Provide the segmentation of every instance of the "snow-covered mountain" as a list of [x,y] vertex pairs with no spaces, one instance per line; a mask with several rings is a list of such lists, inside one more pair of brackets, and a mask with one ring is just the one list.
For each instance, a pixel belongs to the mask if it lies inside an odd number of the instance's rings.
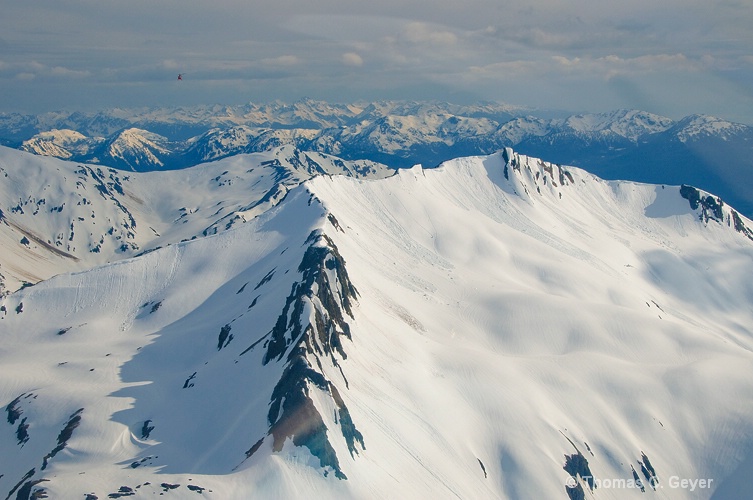
[[290,129],[252,128],[245,126],[237,126],[229,128],[214,128],[201,135],[186,142],[183,152],[183,156],[188,163],[197,164],[227,157],[237,154],[267,151],[285,145],[302,145],[307,143],[317,135],[319,131],[312,129]]
[[283,198],[288,190],[315,175],[347,175],[359,178],[379,178],[395,174],[393,169],[370,161],[352,162],[317,153],[304,153],[290,146],[283,146],[264,153],[241,155],[179,171],[136,173],[36,156],[0,146],[0,297],[24,285],[36,283],[60,272],[86,269],[95,265],[130,257],[156,248],[223,231],[262,212]]
[[579,165],[604,178],[613,179],[631,179],[643,182],[676,184],[686,183],[698,186],[719,195],[747,216],[753,216],[753,127],[734,123],[708,116],[691,116],[679,121],[663,132],[643,136],[633,145],[619,148],[592,147],[593,156],[587,157],[581,153],[589,147],[585,145],[579,150],[569,150],[563,141],[544,146],[528,143],[526,148],[542,153],[551,152],[554,161],[567,163],[569,159],[580,157]]
[[678,121],[643,111],[629,110],[552,117],[550,113],[497,103],[484,103],[463,106],[438,102],[390,101],[337,105],[305,98],[290,105],[282,102],[236,106],[199,106],[191,108],[163,109],[113,110],[96,113],[50,113],[32,116],[0,113],[0,144],[12,145],[33,153],[136,171],[160,170],[181,168],[242,153],[260,152],[284,144],[354,160],[366,158],[404,169],[418,163],[431,167],[451,158],[492,153],[506,147],[562,164],[577,165],[603,178],[667,184],[690,183],[722,196],[748,216],[753,216],[753,127],[697,114]]
[[[208,216],[217,202],[247,193],[251,204],[260,198],[248,184],[290,169],[264,170],[281,156],[246,155],[181,171],[126,175],[73,164],[3,149],[4,186],[18,186],[20,173],[39,164],[35,177],[59,168],[100,205],[98,185],[141,202],[140,214],[159,213],[157,232],[183,238],[232,211],[248,222],[82,272],[64,273],[0,299],[0,402],[8,417],[0,425],[0,490],[10,498],[145,498],[157,495],[178,498],[370,498],[386,496],[408,498],[748,498],[751,494],[753,383],[753,288],[753,223],[713,195],[691,187],[605,181],[576,168],[564,167],[505,150],[489,156],[459,158],[434,169],[415,167],[381,179],[322,174],[291,187],[282,200],[258,211],[223,210]],[[284,148],[275,153],[314,167],[301,153]],[[17,225],[20,212],[3,211],[4,224]],[[207,181],[206,172],[215,167],[229,171]],[[181,230],[179,198],[190,230]],[[26,216],[39,200],[22,207]]]
[[[258,152],[284,144],[331,154],[341,154],[350,159],[373,158],[401,159],[400,165],[420,158],[420,149],[427,147],[441,149],[425,160],[446,159],[446,148],[465,138],[486,135],[522,109],[503,104],[491,103],[463,106],[446,103],[387,101],[377,103],[342,105],[304,99],[292,104],[279,102],[238,106],[207,106],[166,110],[113,110],[109,121],[104,111],[93,116],[85,114],[51,114],[35,116],[0,115],[0,137],[22,141],[19,148],[34,153],[140,171],[181,168],[239,153]],[[68,138],[74,130],[78,135],[75,143]],[[56,127],[57,134],[51,134],[46,127]],[[35,129],[41,132],[30,136],[25,134]],[[120,154],[123,147],[131,154]],[[121,144],[121,148],[111,146]]]
[[727,141],[734,140],[736,136],[749,133],[749,127],[739,124],[729,122],[715,117],[704,115],[692,115],[683,119],[675,126],[677,138],[682,142],[697,140],[701,137],[717,137]]
[[23,143],[20,149],[42,156],[49,156],[64,159],[69,159],[73,157],[84,157],[100,148],[105,139],[99,138],[89,138],[74,130],[64,129],[62,130],[54,129],[49,131],[39,133]]

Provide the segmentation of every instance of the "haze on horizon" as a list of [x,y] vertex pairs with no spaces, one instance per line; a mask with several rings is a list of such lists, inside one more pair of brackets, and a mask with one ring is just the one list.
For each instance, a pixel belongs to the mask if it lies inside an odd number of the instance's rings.
[[440,100],[461,103],[490,100],[541,108],[596,112],[622,108],[642,109],[676,119],[699,112],[753,125],[753,4],[742,0],[724,0],[712,3],[695,0],[617,2],[533,0],[451,2],[447,1],[389,0],[364,4],[332,0],[309,2],[290,0],[260,4],[229,0],[101,2],[78,0],[64,3],[46,0],[31,3],[14,0],[5,3],[0,21],[0,112],[35,113],[58,110],[90,110],[118,107],[167,106],[298,100],[303,97],[339,102],[386,99]]

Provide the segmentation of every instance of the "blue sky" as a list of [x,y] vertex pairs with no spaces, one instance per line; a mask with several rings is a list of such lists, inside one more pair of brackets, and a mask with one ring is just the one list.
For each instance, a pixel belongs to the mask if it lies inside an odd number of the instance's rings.
[[461,103],[491,100],[521,105],[577,111],[606,111],[618,108],[637,108],[676,118],[695,113],[710,114],[753,125],[753,1],[645,0],[624,1],[484,0],[383,0],[376,2],[293,0],[254,2],[235,0],[130,0],[126,2],[77,0],[4,1],[0,29],[0,111],[96,110],[100,108],[262,102],[277,99],[291,101],[304,97],[340,102],[383,99],[433,99]]

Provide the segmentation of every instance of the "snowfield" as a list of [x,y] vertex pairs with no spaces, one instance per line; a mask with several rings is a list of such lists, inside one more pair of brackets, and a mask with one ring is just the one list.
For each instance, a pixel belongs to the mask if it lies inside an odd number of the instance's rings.
[[395,170],[371,161],[344,161],[328,155],[302,152],[290,146],[282,146],[263,153],[240,155],[178,171],[137,173],[118,170],[97,165],[80,164],[35,156],[0,146],[0,219],[0,296],[61,272],[79,270],[152,251],[157,248],[224,231],[263,212],[283,198],[289,189],[316,175],[349,175],[355,177],[379,178],[393,175]]
[[[132,176],[130,196],[148,201],[133,218],[155,214],[152,226],[170,245],[111,263],[88,261],[0,299],[0,401],[6,416],[0,423],[0,491],[10,498],[30,498],[42,491],[52,498],[252,498],[643,498],[737,499],[752,496],[753,438],[753,282],[753,223],[712,195],[690,187],[605,181],[576,168],[555,165],[506,150],[488,156],[460,158],[428,170],[418,166],[390,175],[310,175],[286,187],[272,202],[246,209],[271,189],[231,192],[203,182],[205,169],[223,168],[234,173],[261,167],[260,157],[241,156],[194,169]],[[15,240],[22,217],[3,208],[3,255],[13,255],[0,266],[35,269]],[[175,205],[203,213],[218,203],[241,218],[228,229],[211,217],[173,224]],[[6,191],[19,165],[39,171],[80,167],[41,157],[13,162],[3,158]],[[159,238],[143,238],[139,248],[156,248]]]

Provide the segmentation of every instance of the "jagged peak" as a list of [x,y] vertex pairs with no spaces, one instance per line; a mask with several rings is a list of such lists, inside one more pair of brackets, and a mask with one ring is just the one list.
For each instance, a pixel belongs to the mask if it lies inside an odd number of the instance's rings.
[[[563,198],[563,188],[574,185],[576,178],[587,180],[589,177],[595,181],[601,180],[575,167],[568,167],[520,154],[508,147],[498,153],[504,163],[504,177],[513,193],[531,202],[535,201],[534,192],[539,196],[549,193],[559,199]],[[679,195],[688,200],[691,210],[696,212],[699,220],[706,224],[712,221],[730,228],[753,240],[753,223],[732,207],[725,203],[720,197],[692,186],[683,184],[679,189]],[[629,181],[615,181],[615,182],[633,184]]]
[[331,468],[338,479],[347,479],[341,468],[337,454],[330,441],[325,420],[315,405],[310,391],[317,390],[332,400],[337,412],[335,423],[339,425],[351,456],[358,453],[358,449],[365,449],[363,437],[353,423],[346,405],[335,383],[328,378],[325,363],[333,370],[338,369],[346,388],[348,384],[339,362],[347,358],[342,338],[352,339],[351,329],[346,317],[353,318],[353,306],[358,294],[348,275],[344,261],[333,240],[320,229],[314,229],[303,245],[308,245],[297,270],[301,275],[300,280],[295,282],[274,327],[270,332],[262,362],[266,364],[284,361],[285,368],[273,391],[268,416],[269,429],[267,435],[255,443],[246,453],[247,459],[257,452],[267,436],[272,438],[272,452],[280,452],[288,438],[297,446],[305,446],[319,461],[323,469]]
[[561,188],[575,183],[574,177],[571,170],[579,170],[574,168],[567,168],[560,165],[517,153],[511,148],[507,147],[499,153],[503,162],[503,175],[513,193],[531,200],[534,192],[538,195],[543,195],[547,192],[562,199]]
[[[271,332],[271,336],[263,361],[265,365],[273,360],[280,361],[288,353],[288,360],[298,354],[295,349],[307,343],[307,352],[313,349],[320,353],[332,356],[332,361],[336,363],[335,353],[339,354],[343,359],[347,357],[342,347],[341,335],[351,338],[350,327],[343,314],[353,317],[353,304],[359,293],[350,281],[344,261],[332,239],[321,228],[312,231],[304,244],[308,246],[298,267],[298,271],[302,276],[300,281],[294,284],[283,310]],[[314,324],[309,323],[302,317],[305,304],[311,305],[317,317]],[[313,339],[304,337],[312,333],[323,334],[322,325],[326,326],[330,336]]]

